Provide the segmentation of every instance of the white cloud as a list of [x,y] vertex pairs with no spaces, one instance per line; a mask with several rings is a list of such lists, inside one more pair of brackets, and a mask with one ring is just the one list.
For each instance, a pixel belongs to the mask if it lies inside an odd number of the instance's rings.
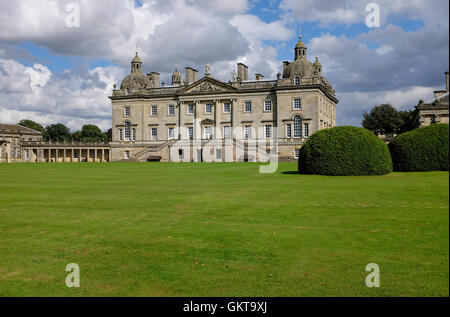
[[[370,107],[377,103],[391,102],[400,106],[407,100],[414,105],[418,95],[428,93],[442,81],[443,72],[448,70],[448,0],[421,1],[379,0],[382,29],[370,29],[359,37],[335,36],[328,28],[333,25],[348,25],[365,23],[365,5],[373,1],[327,0],[283,0],[276,12],[285,14],[279,19],[268,24],[255,15],[248,14],[248,7],[260,2],[243,0],[226,1],[220,0],[145,0],[137,7],[134,0],[79,0],[81,8],[81,27],[69,29],[65,25],[65,4],[74,0],[29,0],[1,1],[2,9],[0,15],[0,121],[16,122],[28,115],[45,123],[58,122],[68,123],[73,128],[79,128],[78,124],[92,122],[110,126],[111,105],[108,97],[113,82],[119,84],[129,71],[130,62],[137,43],[145,72],[158,71],[167,84],[176,63],[197,68],[202,74],[205,62],[211,63],[213,76],[228,81],[238,61],[250,66],[250,78],[257,71],[272,79],[282,67],[278,57],[277,47],[294,36],[297,30],[290,29],[290,25],[312,21],[329,31],[309,40],[308,47],[309,56],[319,56],[325,75],[334,86],[341,102],[338,106],[338,122],[358,124],[362,107]],[[58,73],[51,73],[44,63],[16,45],[27,41],[48,48],[55,54],[105,59],[121,65],[93,69],[77,68]],[[423,21],[425,28],[415,32],[408,32],[390,23],[399,17]],[[271,1],[270,10],[275,11],[275,4]],[[25,66],[20,60],[34,66]]]
[[362,114],[369,111],[374,106],[387,103],[391,104],[399,110],[411,110],[418,104],[419,99],[429,100],[433,98],[433,90],[442,89],[442,86],[431,87],[417,86],[412,86],[410,87],[393,90],[374,91],[372,92],[362,91],[339,93],[337,96],[340,101],[337,107],[337,115],[338,125],[360,125],[362,120]]
[[99,124],[104,129],[110,126],[111,106],[108,96],[111,92],[113,82],[126,75],[122,69],[114,66],[91,69],[79,69],[65,72],[61,74],[52,74],[45,66],[36,64],[31,67],[27,67],[14,60],[0,60],[0,70],[4,70],[0,78],[0,122],[14,123],[26,118],[33,119],[45,124],[59,122],[68,124],[71,129],[79,129],[81,124],[92,123]]
[[301,23],[311,21],[318,22],[323,26],[334,24],[343,24],[347,25],[359,23],[364,23],[367,15],[366,8],[369,3],[377,3],[380,9],[381,27],[387,24],[394,18],[407,18],[413,20],[422,20],[427,28],[440,27],[444,27],[448,26],[448,14],[449,4],[448,0],[431,0],[427,1],[419,0],[412,0],[408,1],[402,0],[335,0],[331,1],[327,0],[282,0],[280,7],[286,11],[285,19],[294,20]]

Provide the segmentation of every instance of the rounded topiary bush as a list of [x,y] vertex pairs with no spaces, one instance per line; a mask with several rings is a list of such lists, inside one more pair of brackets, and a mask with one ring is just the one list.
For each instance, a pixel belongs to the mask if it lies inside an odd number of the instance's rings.
[[390,142],[389,147],[394,166],[395,171],[449,171],[449,124],[433,124],[433,125],[413,130],[399,135]]
[[384,175],[392,172],[392,162],[387,145],[370,131],[362,128],[345,126],[347,127],[337,127],[316,132],[310,138],[301,148],[298,162],[300,174],[314,174],[340,176],[359,175]]

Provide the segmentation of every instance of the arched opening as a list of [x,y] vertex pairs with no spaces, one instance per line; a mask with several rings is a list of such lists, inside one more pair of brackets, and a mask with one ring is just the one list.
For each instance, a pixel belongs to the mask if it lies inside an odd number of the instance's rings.
[[131,135],[131,126],[130,122],[125,122],[125,127],[124,131],[125,141],[130,141]]
[[294,118],[294,138],[301,138],[302,136],[302,119],[300,115],[296,115]]

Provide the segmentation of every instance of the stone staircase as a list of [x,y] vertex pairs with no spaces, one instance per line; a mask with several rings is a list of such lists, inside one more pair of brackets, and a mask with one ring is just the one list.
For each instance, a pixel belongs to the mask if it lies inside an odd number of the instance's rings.
[[176,142],[176,140],[171,140],[165,142],[161,144],[154,145],[150,145],[145,149],[141,152],[137,153],[134,159],[137,161],[147,161],[150,157],[154,157],[159,156],[164,159],[165,156],[168,156],[168,149],[166,154],[165,152],[164,154],[164,150],[170,146],[172,144]]

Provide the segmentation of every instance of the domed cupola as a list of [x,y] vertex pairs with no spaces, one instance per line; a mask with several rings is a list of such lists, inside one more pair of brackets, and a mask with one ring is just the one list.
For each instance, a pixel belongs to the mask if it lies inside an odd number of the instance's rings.
[[299,40],[295,47],[295,60],[296,60],[300,58],[306,58],[306,54],[307,48],[305,44],[303,43],[301,33],[299,36]]
[[183,79],[181,74],[179,73],[178,68],[179,67],[176,67],[174,72],[172,76],[172,85],[177,86],[183,85]]
[[322,66],[318,59],[317,55],[316,58],[316,59],[313,65],[317,70],[320,74],[322,70]]
[[131,63],[131,74],[126,77],[122,82],[121,89],[140,89],[151,88],[152,86],[151,82],[147,76],[142,73],[142,62],[138,55],[136,51],[136,55],[133,59]]
[[316,69],[311,62],[309,62],[306,56],[307,46],[302,42],[302,37],[300,34],[299,41],[295,47],[295,58],[294,62],[290,63],[286,63],[283,73],[283,78],[292,78],[295,82],[295,78],[305,78],[312,77]]

